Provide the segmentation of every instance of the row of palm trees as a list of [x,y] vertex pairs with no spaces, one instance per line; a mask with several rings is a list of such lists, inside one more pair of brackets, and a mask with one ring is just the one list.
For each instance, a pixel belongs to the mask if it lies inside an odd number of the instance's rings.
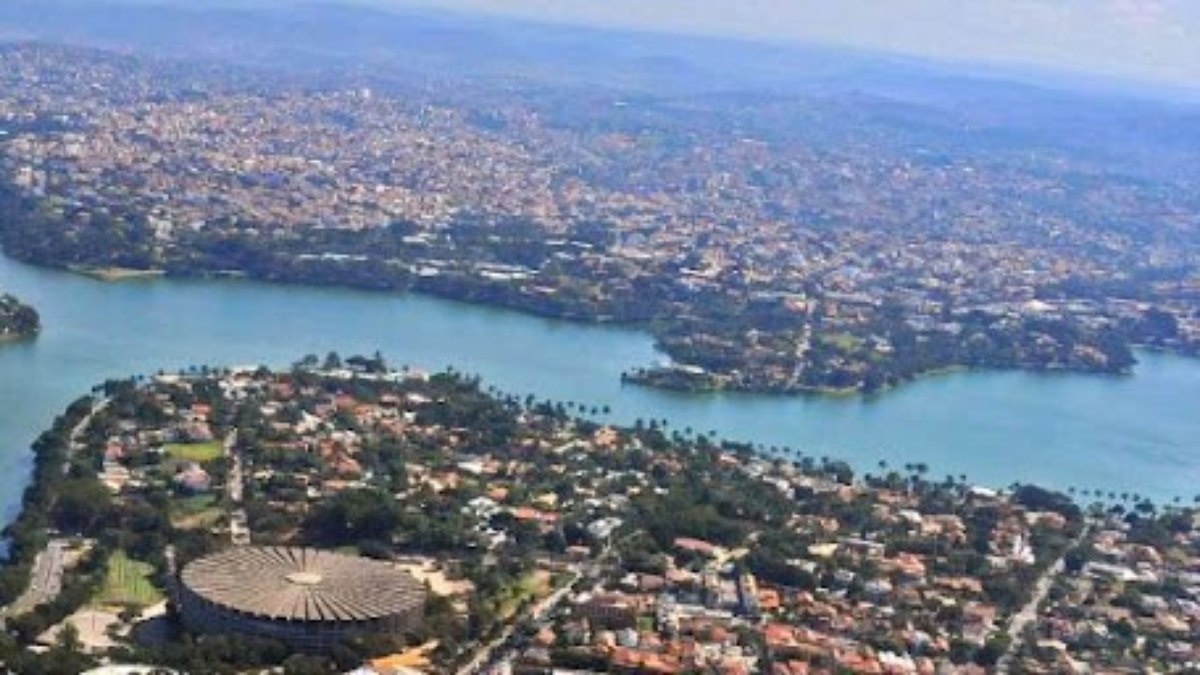
[[[1067,488],[1068,495],[1077,496],[1083,499],[1091,498],[1096,501],[1105,502],[1113,504],[1132,504],[1136,505],[1148,502],[1153,504],[1152,500],[1142,494],[1135,492],[1108,490],[1097,488],[1093,489],[1079,488],[1072,486]],[[1178,507],[1183,504],[1183,498],[1177,494],[1171,501],[1171,506]],[[1200,505],[1200,493],[1191,499],[1193,505]]]

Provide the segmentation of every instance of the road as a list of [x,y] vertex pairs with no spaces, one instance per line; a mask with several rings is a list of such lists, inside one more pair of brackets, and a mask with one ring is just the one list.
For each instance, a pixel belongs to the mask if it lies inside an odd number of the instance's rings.
[[[1009,674],[1012,661],[1021,650],[1024,641],[1025,629],[1037,619],[1038,609],[1052,586],[1055,579],[1065,571],[1065,553],[1035,582],[1033,593],[1028,603],[1011,618],[1006,632],[1010,641],[1009,648],[996,663],[996,672],[1001,675]],[[1090,528],[1086,527],[1067,549],[1068,551],[1077,546],[1087,537]]]
[[583,570],[573,572],[571,580],[527,610],[524,617],[509,620],[499,636],[479,649],[470,661],[456,671],[456,675],[473,675],[495,660],[495,654],[512,636],[518,626],[527,619],[537,622],[544,620],[570,593],[584,576]]
[[[90,412],[73,427],[68,438],[68,448],[70,455],[85,449],[84,445],[78,440],[79,438],[97,413],[106,408],[109,402],[107,398],[94,403]],[[70,470],[70,461],[63,463],[62,470],[65,475]]]
[[69,542],[64,539],[52,539],[45,549],[36,555],[30,578],[30,584],[26,591],[3,612],[1,616],[16,617],[30,611],[39,605],[54,600],[61,591],[65,557]]
[[244,475],[241,455],[236,450],[238,434],[236,429],[226,436],[223,446],[225,455],[230,459],[226,484],[227,494],[233,506],[230,512],[230,532],[231,540],[234,545],[248,545],[251,541],[247,515],[241,505],[244,493]]
[[[30,575],[30,585],[22,595],[9,606],[0,610],[0,619],[18,616],[56,598],[61,591],[66,553],[69,543],[66,539],[56,538],[50,540],[45,549],[36,555]],[[68,449],[72,454],[83,449],[83,444],[78,440],[95,415],[108,405],[108,400],[104,399],[94,403],[91,411],[72,428],[68,438]],[[70,463],[65,461],[62,470],[64,474],[69,471]]]
[[237,430],[233,430],[226,437],[223,444],[224,453],[230,460],[229,470],[227,478],[227,494],[233,503],[238,504],[242,503],[244,487],[242,464],[240,454],[235,451],[238,435]]
[[803,375],[805,359],[811,347],[812,332],[810,324],[805,324],[801,334],[797,341],[796,347],[794,353],[796,364],[789,379],[788,387],[793,388],[798,386]]
[[479,649],[470,661],[456,671],[456,675],[474,675],[490,664],[504,661],[512,656],[497,657],[497,652],[512,636],[518,625],[529,619],[536,623],[544,621],[570,594],[583,581],[596,581],[601,575],[607,561],[620,546],[610,543],[599,556],[574,568],[570,581],[528,609],[523,617],[511,619],[498,637]]

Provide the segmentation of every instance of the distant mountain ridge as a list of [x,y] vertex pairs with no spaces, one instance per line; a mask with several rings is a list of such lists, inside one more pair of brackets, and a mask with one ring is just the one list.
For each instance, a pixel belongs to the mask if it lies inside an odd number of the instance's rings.
[[[446,67],[465,75],[546,74],[550,63],[558,74],[592,82],[618,73],[636,72],[648,91],[698,89],[761,88],[868,77],[880,59],[831,49],[770,46],[714,39],[563,26],[420,10],[386,11],[363,6],[327,3],[294,6],[196,8],[164,5],[17,0],[0,3],[0,35],[147,51],[161,55],[181,57],[208,56],[263,65],[295,67],[340,62],[398,65],[417,72]],[[635,78],[623,78],[626,86],[639,84]]]
[[[302,66],[335,61],[381,64],[407,60],[413,70],[452,66],[458,72],[476,74],[512,73],[523,70],[545,74],[547,62],[557,70],[592,82],[637,69],[639,77],[623,77],[622,84],[642,84],[648,91],[781,88],[789,91],[853,87],[897,89],[897,75],[909,90],[918,88],[929,97],[950,81],[968,80],[991,87],[1094,89],[1109,86],[1102,79],[1032,70],[1017,76],[1014,68],[941,64],[922,59],[839,47],[750,42],[745,40],[564,25],[412,7],[383,9],[364,3],[221,2],[197,4],[156,0],[6,0],[0,4],[0,37],[73,42],[95,46],[153,51],[159,55],[220,57],[277,66]],[[1164,88],[1146,89],[1135,93],[1180,94]]]

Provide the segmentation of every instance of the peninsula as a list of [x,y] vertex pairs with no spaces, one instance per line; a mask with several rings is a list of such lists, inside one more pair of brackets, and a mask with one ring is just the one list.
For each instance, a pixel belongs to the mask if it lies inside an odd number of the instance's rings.
[[[381,357],[304,357],[289,370],[200,368],[104,383],[72,405],[37,442],[34,478],[19,517],[8,529],[12,554],[0,573],[0,596],[9,632],[0,639],[0,663],[19,673],[79,672],[100,658],[213,674],[280,667],[284,673],[382,672],[400,662],[419,671],[475,673],[494,666],[532,674],[567,668],[595,672],[894,673],[1062,671],[1077,662],[1176,671],[1200,657],[1191,634],[1198,622],[1191,580],[1200,538],[1198,512],[1179,504],[1158,505],[1138,495],[1071,490],[1076,498],[1021,484],[994,491],[916,463],[857,474],[841,461],[785,448],[768,457],[743,446],[646,420],[621,428],[572,415],[601,413],[597,406],[505,396],[462,374],[389,369]],[[341,567],[397,580],[385,610],[404,612],[398,623],[379,623],[379,635],[332,628],[309,639],[298,625],[275,629],[275,638],[254,635],[281,610],[333,622],[379,605],[347,579],[323,579]],[[222,578],[259,569],[255,583],[280,587],[271,598],[231,589]],[[316,604],[280,604],[307,594]],[[239,606],[237,613],[218,613],[219,602]],[[198,616],[198,595],[214,598]]]

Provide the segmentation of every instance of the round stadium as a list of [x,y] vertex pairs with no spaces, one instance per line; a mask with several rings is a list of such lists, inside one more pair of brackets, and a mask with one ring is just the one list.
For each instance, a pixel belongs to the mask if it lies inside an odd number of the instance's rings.
[[363,634],[398,634],[417,628],[423,616],[426,589],[410,575],[384,562],[308,548],[243,546],[233,548],[192,561],[181,570],[178,605],[185,626],[196,632],[247,634],[279,640],[295,650],[324,651],[350,637]]

